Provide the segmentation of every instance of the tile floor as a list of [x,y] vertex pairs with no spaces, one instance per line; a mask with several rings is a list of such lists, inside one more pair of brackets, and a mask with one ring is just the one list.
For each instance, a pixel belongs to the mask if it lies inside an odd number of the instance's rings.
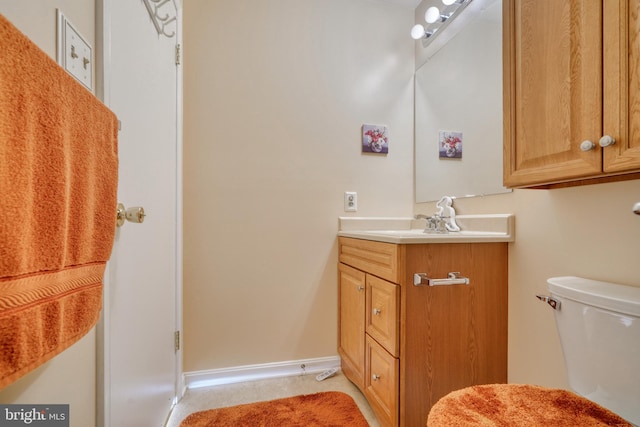
[[165,427],[178,427],[181,421],[191,413],[203,410],[230,406],[259,401],[264,401],[304,394],[310,394],[325,391],[340,391],[350,395],[354,400],[369,423],[373,427],[379,427],[379,423],[363,395],[342,373],[338,372],[337,374],[320,382],[315,379],[315,374],[288,377],[255,381],[187,390],[183,398],[174,409]]

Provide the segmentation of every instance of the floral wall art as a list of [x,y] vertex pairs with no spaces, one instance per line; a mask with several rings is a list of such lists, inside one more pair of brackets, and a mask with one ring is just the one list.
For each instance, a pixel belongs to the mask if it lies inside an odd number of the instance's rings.
[[462,138],[462,132],[440,131],[439,134],[439,157],[442,159],[458,159],[462,158],[463,151]]
[[389,131],[387,127],[382,125],[377,125],[363,124],[362,129],[362,152],[388,154],[389,135]]

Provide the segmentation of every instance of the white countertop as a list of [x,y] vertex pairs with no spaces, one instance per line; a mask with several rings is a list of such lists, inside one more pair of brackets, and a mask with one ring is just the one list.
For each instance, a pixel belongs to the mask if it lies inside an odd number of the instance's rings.
[[450,232],[445,234],[429,233],[424,233],[425,220],[417,220],[410,217],[339,217],[340,225],[339,236],[399,244],[452,243],[515,242],[515,218],[513,214],[490,214],[488,215],[456,215],[456,222],[461,227],[461,232]]

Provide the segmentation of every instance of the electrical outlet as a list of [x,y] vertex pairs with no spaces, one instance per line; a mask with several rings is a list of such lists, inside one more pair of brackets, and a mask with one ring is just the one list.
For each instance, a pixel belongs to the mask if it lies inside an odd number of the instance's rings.
[[345,192],[344,195],[344,211],[347,212],[353,212],[357,211],[357,192]]

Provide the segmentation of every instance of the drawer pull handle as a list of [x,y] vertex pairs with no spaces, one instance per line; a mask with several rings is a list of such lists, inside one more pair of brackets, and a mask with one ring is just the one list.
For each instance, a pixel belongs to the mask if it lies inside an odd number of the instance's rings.
[[459,272],[448,272],[448,278],[444,278],[438,279],[429,278],[427,274],[423,273],[418,273],[414,274],[414,285],[417,286],[426,285],[430,286],[453,285],[458,285],[460,284],[469,285],[470,281],[468,277],[461,276]]
[[381,313],[381,309],[375,308],[373,310],[373,314],[376,315],[380,315]]
[[375,381],[376,381],[381,378],[379,375],[375,374],[372,375],[372,380]]

